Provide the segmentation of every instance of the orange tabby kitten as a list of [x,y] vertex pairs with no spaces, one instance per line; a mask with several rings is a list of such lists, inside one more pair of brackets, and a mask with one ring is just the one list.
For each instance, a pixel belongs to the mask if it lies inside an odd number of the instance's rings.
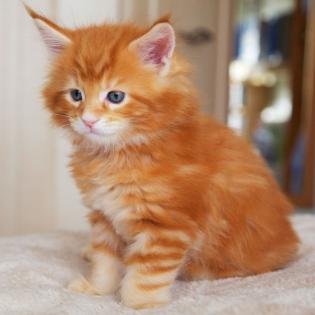
[[28,9],[53,57],[49,79],[43,92],[46,104],[56,125],[67,130],[73,143],[73,151],[70,168],[83,197],[85,205],[92,209],[90,220],[92,226],[91,245],[87,253],[92,266],[88,279],[79,279],[70,284],[70,288],[82,292],[97,294],[111,294],[119,288],[123,304],[135,308],[155,307],[170,301],[170,289],[175,279],[210,279],[258,274],[284,267],[295,255],[299,241],[287,218],[292,207],[280,190],[263,161],[245,141],[223,125],[201,114],[194,89],[187,77],[187,64],[175,51],[175,37],[173,29],[166,18],[162,18],[152,26],[143,28],[130,24],[107,24],[72,30],[58,26],[44,17]]

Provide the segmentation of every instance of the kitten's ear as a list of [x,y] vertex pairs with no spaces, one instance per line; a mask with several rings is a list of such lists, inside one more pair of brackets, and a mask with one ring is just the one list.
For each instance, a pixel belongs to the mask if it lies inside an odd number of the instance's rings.
[[173,28],[170,24],[166,22],[156,24],[145,34],[139,38],[130,43],[129,49],[134,50],[138,55],[143,63],[146,65],[154,67],[159,74],[164,75],[168,72],[173,54],[175,46],[175,33]]
[[60,54],[65,48],[65,47],[71,43],[70,35],[69,32],[51,21],[45,17],[40,15],[31,9],[31,8],[24,4],[25,7],[30,16],[34,19],[35,24],[40,32],[42,38],[50,52],[54,56]]

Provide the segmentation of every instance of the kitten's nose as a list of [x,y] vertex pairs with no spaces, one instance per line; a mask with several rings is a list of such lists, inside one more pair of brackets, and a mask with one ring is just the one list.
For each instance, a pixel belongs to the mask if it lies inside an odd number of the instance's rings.
[[90,120],[86,120],[82,118],[82,120],[87,127],[92,128],[93,126],[98,120],[92,120],[94,121]]
[[91,115],[84,114],[81,118],[81,119],[86,126],[90,128],[92,128],[95,123],[98,122],[99,119],[98,119],[95,117]]

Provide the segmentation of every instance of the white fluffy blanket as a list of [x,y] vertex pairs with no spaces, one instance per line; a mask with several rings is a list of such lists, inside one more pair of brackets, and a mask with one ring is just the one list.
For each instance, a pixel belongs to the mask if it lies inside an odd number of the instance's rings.
[[260,315],[269,314],[276,315],[315,314],[315,216],[305,215],[300,215],[293,218],[294,225],[303,242],[299,259],[285,269],[266,274],[244,278],[233,278],[215,281],[177,282],[173,290],[173,299],[172,303],[164,307],[156,309],[139,311],[132,310],[121,305],[117,296],[94,297],[71,292],[66,289],[67,283],[79,274],[86,272],[87,265],[80,257],[79,253],[87,240],[84,234],[64,232],[48,234],[4,238],[0,239],[0,315],[7,315],[15,314],[22,315],[36,314],[55,315],[69,314],[80,315],[150,314],[210,315],[215,314],[226,315]]

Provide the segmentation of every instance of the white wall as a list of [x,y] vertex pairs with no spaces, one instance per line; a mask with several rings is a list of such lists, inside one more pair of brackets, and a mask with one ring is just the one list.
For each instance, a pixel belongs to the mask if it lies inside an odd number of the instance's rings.
[[[79,195],[66,168],[69,146],[59,133],[51,128],[49,121],[48,114],[43,110],[40,91],[46,73],[47,59],[46,50],[32,21],[19,0],[0,0],[0,9],[0,131],[1,135],[0,154],[0,235],[9,234],[45,231],[57,228],[85,229],[87,225],[84,217],[87,211],[81,204]],[[94,22],[111,21],[116,21],[118,17],[118,3],[114,0],[95,0],[91,1],[65,0],[27,0],[27,4],[39,12],[63,22],[67,26],[83,25]]]
[[85,25],[108,22],[117,22],[119,15],[119,1],[115,0],[91,0],[88,1],[84,0],[59,0],[57,7],[57,20],[69,27],[75,27]]
[[[40,43],[31,23],[19,1],[12,0],[0,2],[0,80],[0,115],[1,119],[0,128],[1,137],[0,154],[0,200],[1,204],[0,211],[0,233],[5,234],[18,231],[25,232],[32,230],[46,230],[54,221],[54,216],[50,209],[53,201],[49,192],[52,190],[53,178],[46,169],[52,167],[53,160],[52,131],[46,127],[48,123],[47,116],[41,108],[38,88],[43,80],[45,64],[44,49]],[[52,10],[49,2],[32,1],[45,10]],[[44,220],[38,219],[45,216]]]

